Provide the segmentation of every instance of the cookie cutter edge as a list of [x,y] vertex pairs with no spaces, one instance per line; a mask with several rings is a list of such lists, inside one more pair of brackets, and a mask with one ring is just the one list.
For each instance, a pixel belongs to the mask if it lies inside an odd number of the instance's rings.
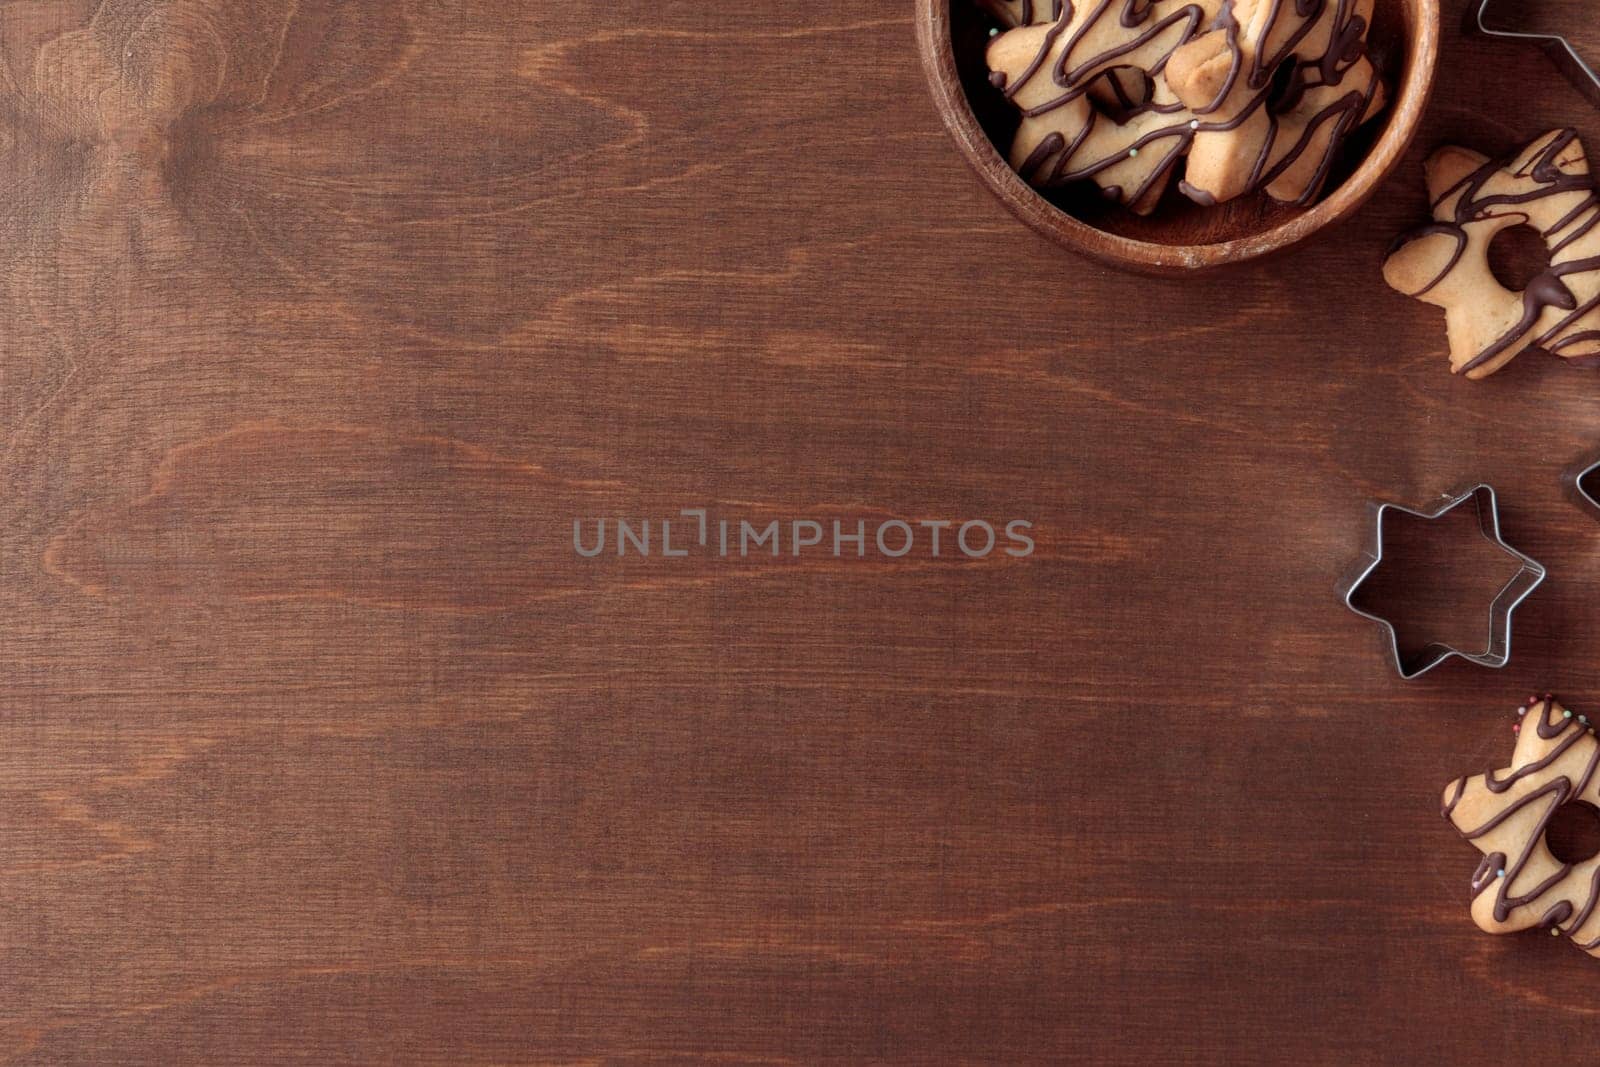
[[[1450,494],[1433,510],[1418,510],[1391,503],[1369,503],[1374,519],[1367,550],[1340,586],[1343,602],[1354,613],[1382,625],[1391,660],[1403,680],[1413,680],[1452,658],[1460,658],[1477,665],[1497,669],[1507,666],[1511,655],[1512,613],[1547,578],[1545,566],[1509,545],[1500,532],[1497,495],[1487,482]],[[1355,595],[1383,561],[1384,517],[1393,510],[1423,520],[1435,520],[1469,501],[1473,502],[1482,536],[1521,564],[1519,570],[1500,588],[1490,606],[1488,640],[1483,652],[1470,652],[1443,642],[1431,642],[1409,658],[1402,655],[1397,631],[1391,620],[1355,605]]]
[[1563,473],[1563,482],[1570,499],[1593,517],[1600,518],[1600,499],[1585,486],[1585,481],[1600,473],[1600,451],[1591,451]]
[[1492,39],[1511,40],[1532,44],[1541,49],[1592,105],[1600,108],[1600,73],[1584,59],[1565,35],[1490,28],[1486,18],[1497,0],[1469,0],[1466,16],[1466,29],[1468,33]]

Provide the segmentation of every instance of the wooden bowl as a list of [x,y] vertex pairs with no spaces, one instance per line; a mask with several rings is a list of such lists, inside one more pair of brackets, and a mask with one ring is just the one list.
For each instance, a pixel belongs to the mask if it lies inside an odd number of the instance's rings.
[[1357,211],[1399,163],[1418,128],[1434,81],[1440,34],[1440,0],[1377,0],[1368,40],[1370,53],[1391,92],[1386,109],[1348,137],[1320,201],[1308,209],[1277,204],[1259,192],[1209,209],[1193,203],[1171,188],[1154,214],[1141,218],[1082,189],[1034,190],[1008,165],[1005,155],[1018,121],[1015,110],[988,81],[984,60],[989,24],[973,0],[917,0],[916,20],[919,48],[936,106],[964,156],[998,198],[1026,224],[1067,248],[1114,267],[1149,274],[1179,275],[1252,259],[1286,249]]

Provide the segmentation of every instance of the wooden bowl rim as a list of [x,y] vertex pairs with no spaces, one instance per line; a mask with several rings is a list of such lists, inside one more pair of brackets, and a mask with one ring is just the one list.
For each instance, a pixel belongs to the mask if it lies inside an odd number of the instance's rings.
[[1093,227],[1050,203],[1029,185],[1002,158],[977,120],[957,71],[950,25],[950,5],[972,0],[917,0],[916,25],[919,51],[936,108],[967,161],[1001,202],[1027,225],[1065,247],[1112,266],[1147,273],[1177,275],[1257,258],[1295,245],[1331,223],[1352,215],[1368,200],[1399,163],[1415,136],[1433,88],[1440,40],[1441,0],[1378,0],[1409,3],[1415,13],[1406,50],[1406,77],[1391,107],[1387,126],[1358,168],[1334,192],[1302,214],[1268,230],[1213,244],[1177,245],[1136,240]]

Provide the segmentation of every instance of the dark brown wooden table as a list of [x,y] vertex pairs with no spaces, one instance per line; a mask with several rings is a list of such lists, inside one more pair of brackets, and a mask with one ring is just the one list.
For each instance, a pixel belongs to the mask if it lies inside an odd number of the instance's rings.
[[[1533,353],[1483,384],[1448,376],[1440,313],[1387,290],[1378,266],[1393,235],[1421,219],[1424,151],[1449,138],[1497,152],[1554,125],[1576,124],[1600,149],[1600,118],[1536,51],[1463,40],[1452,4],[1434,107],[1408,165],[1354,222],[1288,257],[1193,282],[1137,280],[1074,260],[1015,223],[966,170],[926,99],[906,4],[800,4],[10,0],[0,18],[0,1061],[21,1064],[1364,1062],[1579,1060],[1600,1036],[1600,962],[1548,937],[1480,935],[1466,912],[1475,854],[1437,815],[1443,784],[1509,756],[1511,709],[1535,686],[1600,709],[1600,525],[1564,498],[1559,472],[1600,442],[1600,381]],[[1368,499],[1420,503],[1469,478],[1501,490],[1507,536],[1552,571],[1519,614],[1513,664],[1497,673],[1456,663],[1407,685],[1384,663],[1376,627],[1343,609],[1333,586],[1362,543]],[[734,520],[1033,520],[1037,550],[1027,557],[579,558],[573,519],[669,517],[695,506]],[[1600,44],[1585,0],[1548,0],[1539,16]],[[1465,581],[1464,552],[1431,559],[1433,578]]]

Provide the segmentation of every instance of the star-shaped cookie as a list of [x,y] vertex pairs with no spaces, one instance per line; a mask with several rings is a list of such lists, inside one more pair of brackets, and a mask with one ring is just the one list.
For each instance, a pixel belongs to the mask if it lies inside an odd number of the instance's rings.
[[[1430,156],[1425,165],[1434,222],[1403,236],[1384,264],[1384,278],[1395,290],[1445,309],[1452,372],[1477,380],[1495,372],[1528,347],[1537,347],[1582,366],[1600,361],[1600,203],[1582,143],[1573,128],[1549,131],[1508,160],[1495,160],[1464,148],[1445,146]],[[1489,249],[1497,233],[1518,226],[1530,226],[1545,240],[1550,266],[1518,292],[1497,281],[1489,264]]]
[[[1036,186],[1047,187],[1093,180],[1106,196],[1141,214],[1151,213],[1192,136],[1191,116],[1159,75],[1169,56],[1214,15],[1215,0],[1152,0],[1118,6],[1107,0],[1097,5],[1067,6],[1059,22],[1037,22],[1004,32],[990,43],[986,55],[991,81],[1023,114],[1010,151],[1011,166]],[[1113,71],[1140,70],[1150,79],[1149,94],[1128,95],[1129,113],[1115,118],[1090,91]]]
[[1442,814],[1485,855],[1472,878],[1472,915],[1480,928],[1490,933],[1506,933],[1539,926],[1567,936],[1591,955],[1600,954],[1600,854],[1578,864],[1563,863],[1552,854],[1544,836],[1557,809],[1574,802],[1600,803],[1600,746],[1586,717],[1576,715],[1547,694],[1524,708],[1511,766],[1454,781],[1444,790]]
[[1374,0],[1342,0],[1336,3],[1286,5],[1279,0],[1230,0],[1220,26],[1185,43],[1172,53],[1165,78],[1176,97],[1196,115],[1196,128],[1182,191],[1206,206],[1226,201],[1262,186],[1275,201],[1309,203],[1322,188],[1347,133],[1383,108],[1386,93],[1365,48]]

